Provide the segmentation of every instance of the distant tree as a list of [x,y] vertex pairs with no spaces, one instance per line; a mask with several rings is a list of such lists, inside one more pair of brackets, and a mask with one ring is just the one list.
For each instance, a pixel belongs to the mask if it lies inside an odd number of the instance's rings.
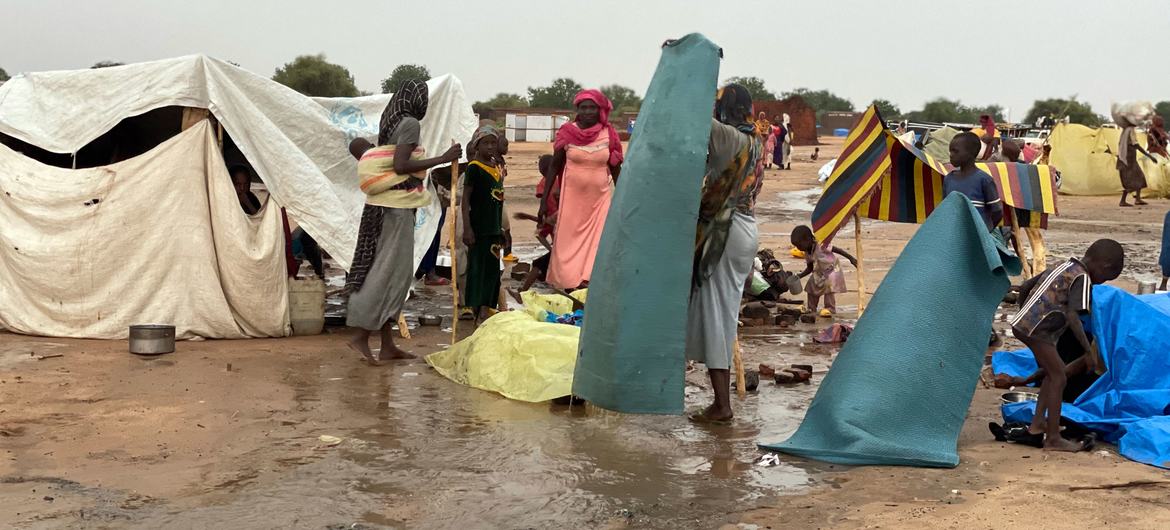
[[798,88],[790,92],[786,92],[781,96],[785,99],[794,96],[799,96],[810,106],[816,111],[818,122],[827,112],[834,111],[854,111],[854,106],[852,102],[826,90],[818,90],[814,91],[807,88]]
[[883,119],[888,120],[898,120],[902,119],[902,113],[899,107],[891,101],[883,99],[875,99],[871,104],[877,106],[879,112]]
[[7,72],[2,68],[0,68],[0,82],[3,82],[9,80],[10,78]]
[[484,114],[489,110],[499,108],[519,108],[528,107],[528,101],[524,97],[517,94],[505,93],[498,93],[491,99],[473,104],[473,111],[480,115]]
[[[1024,119],[1025,123],[1034,124],[1040,117],[1049,117],[1059,120],[1067,116],[1070,122],[1097,128],[1102,122],[1101,118],[1094,112],[1088,103],[1079,101],[1074,97],[1069,99],[1055,98],[1035,101],[1033,106]],[[1170,101],[1166,105],[1170,108]]]
[[951,123],[972,124],[977,123],[980,115],[987,114],[997,121],[1002,121],[1004,113],[1002,107],[998,105],[974,106],[967,106],[956,100],[951,100],[944,98],[937,98],[926,103],[922,110],[908,112],[904,117],[915,121],[941,123]]
[[642,103],[642,99],[633,89],[623,86],[614,84],[600,87],[601,92],[611,101],[616,112],[638,112]]
[[528,87],[528,98],[530,106],[538,108],[569,109],[573,108],[573,100],[576,94],[584,88],[579,83],[569,78],[558,78],[546,87]]
[[764,81],[758,77],[750,76],[744,77],[733,77],[726,80],[727,84],[735,83],[744,86],[750,93],[753,101],[774,101],[778,99],[776,94],[767,89]]
[[[1170,123],[1170,101],[1161,101],[1155,105],[1155,113],[1160,116],[1168,123]],[[1,69],[0,73],[2,73]]]
[[305,95],[319,97],[353,97],[359,95],[353,77],[348,70],[340,65],[329,63],[323,54],[298,56],[291,62],[276,70],[272,79]]
[[89,68],[96,69],[110,67],[121,66],[125,64],[121,62],[107,60],[103,60],[96,63]]
[[990,115],[996,122],[1005,121],[1006,119],[1003,107],[996,104],[992,104],[984,106],[966,107],[968,115],[968,121],[974,122],[978,122],[979,117],[983,115]]
[[384,79],[381,84],[382,93],[392,93],[397,91],[406,81],[411,80],[427,81],[432,77],[427,67],[423,65],[407,64],[396,66],[388,78]]
[[918,121],[940,123],[946,122],[955,123],[965,122],[966,112],[960,101],[943,98],[937,98],[926,103],[921,110],[909,112],[907,116],[914,121]]

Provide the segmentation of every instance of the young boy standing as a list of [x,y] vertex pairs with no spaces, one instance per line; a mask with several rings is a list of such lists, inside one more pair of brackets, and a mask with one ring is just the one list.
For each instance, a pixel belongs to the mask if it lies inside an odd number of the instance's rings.
[[951,164],[956,168],[943,179],[944,197],[953,192],[959,192],[968,197],[979,212],[989,231],[994,231],[1003,219],[1003,205],[996,186],[991,176],[974,165],[982,142],[979,137],[969,131],[954,136],[949,146]]
[[1060,435],[1060,423],[1062,398],[1067,379],[1065,364],[1057,351],[1057,342],[1067,329],[1071,331],[1086,353],[1085,360],[1089,371],[1096,370],[1096,359],[1079,317],[1090,314],[1092,286],[1116,279],[1124,266],[1124,252],[1120,244],[1111,239],[1101,239],[1091,245],[1082,259],[1072,258],[1045,271],[1032,285],[1030,291],[1021,290],[1021,295],[1026,297],[1019,312],[1010,321],[1014,335],[1032,351],[1039,366],[1045,372],[1029,433],[1034,434],[1044,433],[1044,450],[1075,452],[1084,449],[1082,445],[1063,439]]

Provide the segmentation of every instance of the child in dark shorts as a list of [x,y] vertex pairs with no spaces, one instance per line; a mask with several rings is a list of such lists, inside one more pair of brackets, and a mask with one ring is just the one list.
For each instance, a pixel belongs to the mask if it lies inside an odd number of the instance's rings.
[[557,206],[557,195],[554,190],[549,189],[544,185],[551,179],[553,155],[542,155],[538,160],[538,167],[542,177],[541,185],[537,187],[536,197],[541,200],[542,206],[540,215],[535,216],[521,212],[515,213],[513,217],[517,220],[526,220],[535,222],[537,226],[536,236],[538,241],[546,250],[544,254],[534,260],[519,290],[508,290],[509,294],[517,301],[521,301],[519,293],[529,290],[536,281],[545,282],[550,265],[552,248],[551,238],[555,224],[555,218]]
[[1044,433],[1044,450],[1065,451],[1080,451],[1084,446],[1064,439],[1060,435],[1060,415],[1063,391],[1067,383],[1065,364],[1057,351],[1057,343],[1066,331],[1071,331],[1086,353],[1085,360],[1091,372],[1096,369],[1092,346],[1084,331],[1080,317],[1090,314],[1092,286],[1116,279],[1124,266],[1124,252],[1120,244],[1111,239],[1101,239],[1091,245],[1082,259],[1072,258],[1049,269],[1024,284],[1020,289],[1021,309],[1010,321],[1014,335],[1032,351],[1038,365],[1046,374],[1040,387],[1040,393],[1029,431],[1032,435]]

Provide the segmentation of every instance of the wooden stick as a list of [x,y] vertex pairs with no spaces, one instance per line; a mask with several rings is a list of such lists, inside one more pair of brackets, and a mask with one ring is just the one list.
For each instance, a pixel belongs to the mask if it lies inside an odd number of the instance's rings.
[[407,322],[404,314],[400,312],[398,319],[398,324],[400,332],[400,336],[405,339],[411,339],[411,336]]
[[1109,484],[1094,486],[1070,486],[1068,491],[1099,490],[1110,490],[1114,489],[1138,487],[1170,484],[1170,481],[1156,480],[1139,480],[1123,483]]
[[736,373],[737,396],[742,400],[746,398],[746,380],[744,366],[741,354],[740,342],[737,337],[733,344],[733,361]]
[[[448,219],[450,226],[450,253],[451,283],[453,298],[453,313],[451,343],[453,346],[457,340],[457,329],[460,316],[460,309],[458,283],[457,248],[457,234],[456,227],[459,213],[458,204],[458,161],[453,161],[451,167],[451,199],[449,208]],[[464,227],[465,231],[470,227]]]
[[854,215],[855,233],[855,257],[857,262],[858,302],[858,316],[860,317],[864,311],[866,306],[866,292],[865,271],[863,263],[862,228],[859,214],[855,211]]
[[1023,274],[1025,278],[1032,278],[1031,265],[1025,257],[1022,251],[1023,247],[1020,235],[1020,229],[1016,212],[1014,210],[1010,212],[1011,222],[1011,230],[1014,242],[1014,246],[1020,260]]

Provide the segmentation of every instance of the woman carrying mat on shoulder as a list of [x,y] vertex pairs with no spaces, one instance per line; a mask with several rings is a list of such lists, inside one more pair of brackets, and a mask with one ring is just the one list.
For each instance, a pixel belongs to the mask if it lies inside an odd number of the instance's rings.
[[[366,198],[350,272],[347,276],[346,287],[350,294],[347,307],[347,326],[358,329],[349,345],[369,363],[376,365],[385,360],[414,358],[394,345],[392,330],[409,292],[413,279],[413,263],[415,210],[430,204],[431,198],[423,182],[426,171],[438,165],[456,162],[462,155],[462,148],[456,143],[439,157],[425,158],[425,150],[419,145],[421,120],[426,114],[429,101],[428,87],[424,82],[412,80],[405,83],[392,97],[382,115],[379,128],[378,147],[358,150],[351,144],[351,152],[359,157],[358,170],[361,188]],[[370,350],[369,337],[373,331],[381,331],[381,350],[377,356]]]
[[578,111],[575,120],[564,124],[557,132],[554,144],[553,168],[555,176],[552,185],[545,189],[560,189],[559,213],[554,236],[555,251],[552,255],[548,277],[549,283],[558,288],[571,290],[585,287],[588,283],[612,198],[614,185],[619,175],[623,156],[621,141],[608,119],[613,105],[599,90],[590,89],[579,92],[573,101]]
[[746,279],[752,268],[758,245],[758,233],[753,211],[762,181],[763,144],[750,120],[752,113],[751,95],[742,85],[730,84],[719,91],[709,144],[708,159],[698,222],[695,266],[688,314],[686,359],[705,363],[709,373],[716,401],[704,411],[690,416],[693,421],[723,422],[734,417],[730,404],[730,371],[738,328],[737,320]]

